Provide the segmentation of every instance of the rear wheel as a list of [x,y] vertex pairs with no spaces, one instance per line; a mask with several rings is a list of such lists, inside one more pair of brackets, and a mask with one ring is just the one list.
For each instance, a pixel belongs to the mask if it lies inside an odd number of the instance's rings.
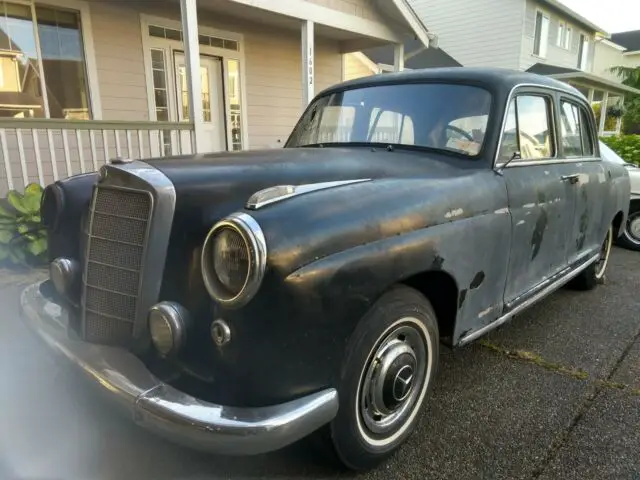
[[640,251],[640,201],[637,200],[631,203],[628,219],[626,223],[623,227],[624,229],[622,234],[618,240],[618,243],[622,246],[631,250]]
[[373,467],[388,457],[404,443],[416,426],[424,401],[437,369],[439,349],[439,333],[435,314],[428,300],[416,290],[403,286],[396,287],[381,297],[361,320],[349,342],[338,387],[340,402],[338,414],[326,431],[336,454],[344,465],[354,470],[365,470]]
[[575,288],[581,290],[590,290],[595,288],[599,283],[603,283],[610,255],[613,239],[613,228],[611,225],[608,230],[604,241],[601,247],[600,255],[598,260],[592,264],[582,272],[572,281],[570,285]]

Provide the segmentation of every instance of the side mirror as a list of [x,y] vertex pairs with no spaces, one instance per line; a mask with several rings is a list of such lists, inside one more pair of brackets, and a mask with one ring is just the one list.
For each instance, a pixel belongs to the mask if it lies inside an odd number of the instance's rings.
[[502,175],[504,168],[508,165],[513,161],[522,159],[521,151],[517,150],[519,151],[514,151],[512,157],[504,163],[501,166],[494,170],[498,175]]

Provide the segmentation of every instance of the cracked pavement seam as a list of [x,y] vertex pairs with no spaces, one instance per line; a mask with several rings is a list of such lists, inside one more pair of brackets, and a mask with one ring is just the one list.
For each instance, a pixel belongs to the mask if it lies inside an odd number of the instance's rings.
[[612,379],[640,337],[640,330],[638,330],[620,355],[605,379],[590,380],[588,374],[583,370],[566,366],[546,360],[536,353],[523,350],[511,350],[482,339],[479,344],[495,353],[506,356],[511,359],[523,361],[537,365],[544,369],[580,380],[590,382],[591,386],[582,401],[578,406],[574,415],[566,427],[555,436],[541,461],[539,466],[534,469],[531,476],[532,480],[539,478],[558,453],[560,449],[566,442],[575,428],[601,393],[609,389],[617,389],[627,391],[634,395],[640,395],[640,389],[633,388],[626,384],[615,382]]

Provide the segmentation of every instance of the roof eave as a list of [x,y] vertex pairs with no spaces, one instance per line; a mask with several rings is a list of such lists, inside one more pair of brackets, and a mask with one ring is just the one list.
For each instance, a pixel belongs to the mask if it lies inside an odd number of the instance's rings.
[[541,0],[542,2],[547,4],[564,13],[572,18],[572,19],[606,38],[610,38],[610,34],[606,30],[590,21],[573,10],[568,7],[557,0]]
[[636,89],[595,75],[584,72],[552,74],[546,76],[559,80],[582,79],[607,86],[612,90],[620,92],[640,94],[640,89]]

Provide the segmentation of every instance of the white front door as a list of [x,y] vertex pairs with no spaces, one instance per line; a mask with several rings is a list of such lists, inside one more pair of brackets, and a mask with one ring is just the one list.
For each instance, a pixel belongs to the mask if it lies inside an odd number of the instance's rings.
[[[222,62],[219,57],[204,56],[200,57],[201,70],[202,98],[203,116],[205,128],[205,152],[211,152],[227,150],[224,119],[224,103],[222,81]],[[179,121],[189,121],[188,89],[184,53],[174,51],[175,81],[177,100],[177,117]],[[182,143],[188,142],[188,133],[183,133]]]

